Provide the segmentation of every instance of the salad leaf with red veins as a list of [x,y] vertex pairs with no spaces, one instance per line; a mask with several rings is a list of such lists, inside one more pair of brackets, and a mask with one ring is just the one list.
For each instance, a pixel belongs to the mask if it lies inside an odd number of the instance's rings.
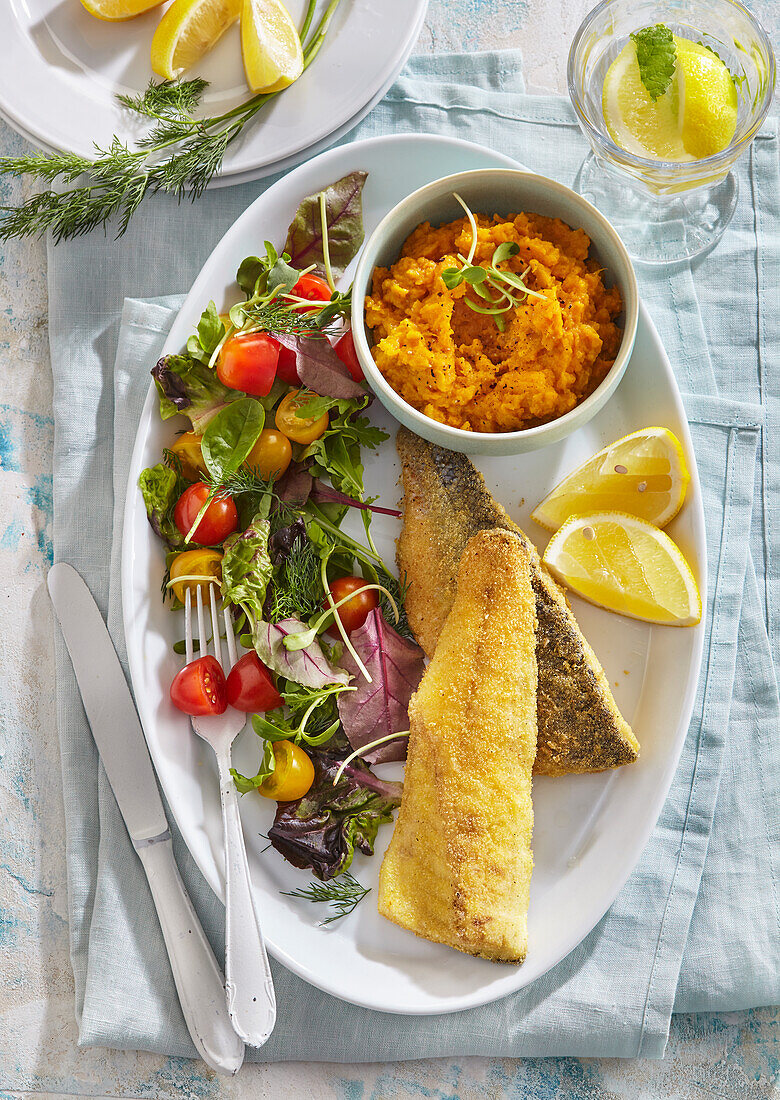
[[[379,609],[373,609],[361,628],[352,632],[350,640],[372,677],[371,684],[362,676],[350,652],[345,650],[340,663],[354,678],[355,691],[342,693],[338,699],[338,708],[343,727],[352,747],[356,750],[382,737],[395,733],[406,733],[409,728],[408,708],[410,700],[422,677],[424,666],[424,655],[419,646],[402,637],[387,623]],[[385,742],[363,755],[370,764],[406,759],[407,738]]]
[[288,636],[308,631],[307,625],[296,618],[288,618],[274,624],[259,620],[253,625],[252,638],[255,649],[262,662],[275,673],[306,687],[321,688],[329,684],[348,684],[349,676],[343,669],[334,667],[328,660],[316,639],[303,649],[288,650],[283,643]]
[[323,272],[326,268],[320,194],[324,196],[325,226],[327,232],[328,258],[333,276],[337,278],[342,274],[359,249],[364,237],[362,209],[362,192],[367,176],[367,172],[356,170],[325,188],[323,192],[308,196],[303,199],[289,228],[284,248],[293,266],[302,269],[314,264]]

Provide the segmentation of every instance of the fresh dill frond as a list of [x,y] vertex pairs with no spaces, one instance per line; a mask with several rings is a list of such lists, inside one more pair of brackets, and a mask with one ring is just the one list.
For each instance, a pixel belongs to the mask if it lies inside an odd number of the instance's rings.
[[370,892],[370,888],[365,888],[352,875],[348,870],[327,882],[311,881],[308,887],[288,892],[280,892],[285,896],[295,897],[315,903],[326,903],[333,910],[332,914],[320,922],[320,925],[328,925],[352,913],[356,907]]
[[201,78],[195,78],[184,81],[166,80],[159,82],[152,80],[142,95],[130,95],[120,94],[116,97],[123,106],[134,112],[150,118],[161,118],[184,113],[190,114],[199,104],[204,91],[208,88],[208,81]]
[[320,610],[324,596],[320,575],[320,560],[315,547],[308,538],[297,539],[289,555],[276,570],[268,599],[268,618],[272,623],[291,617],[306,621]]
[[[125,233],[136,210],[147,195],[162,192],[181,198],[197,199],[220,170],[228,147],[266,104],[282,92],[256,94],[226,113],[198,119],[193,116],[209,83],[201,79],[151,82],[142,95],[118,95],[120,105],[153,123],[147,132],[132,148],[115,136],[106,148],[95,146],[95,156],[87,158],[63,151],[0,158],[0,174],[30,178],[50,186],[56,182],[66,185],[59,190],[33,194],[18,206],[0,206],[0,241],[52,234],[55,243],[87,234],[98,227],[107,230],[110,221],[118,239]],[[313,64],[340,0],[331,0],[303,48],[304,70]],[[310,30],[317,0],[309,0],[304,23],[304,36]]]
[[318,316],[299,312],[278,304],[273,300],[267,304],[260,304],[243,309],[248,321],[262,330],[271,333],[317,337],[324,337],[330,334],[329,329],[321,326]]

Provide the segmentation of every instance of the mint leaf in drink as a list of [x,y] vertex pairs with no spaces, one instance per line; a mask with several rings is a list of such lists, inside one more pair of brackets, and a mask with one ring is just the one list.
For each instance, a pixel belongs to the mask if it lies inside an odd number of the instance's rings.
[[631,39],[635,42],[641,81],[654,101],[666,92],[674,75],[676,64],[676,49],[672,32],[664,24],[656,24],[631,34]]

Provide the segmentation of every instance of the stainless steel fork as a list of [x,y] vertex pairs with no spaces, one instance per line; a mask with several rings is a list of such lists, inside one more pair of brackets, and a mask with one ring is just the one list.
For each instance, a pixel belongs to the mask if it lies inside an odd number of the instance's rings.
[[[191,718],[192,729],[213,748],[218,763],[225,857],[226,947],[225,966],[227,1005],[233,1027],[246,1044],[256,1047],[262,1046],[271,1034],[276,1020],[275,993],[259,918],[254,901],[238,805],[238,795],[230,772],[232,743],[245,724],[247,716],[229,706],[223,715]],[[223,665],[215,585],[209,586],[210,614],[214,656],[227,675],[236,661],[236,644],[230,612],[222,607],[229,664]],[[209,653],[202,589],[198,584],[196,591],[199,649],[200,657]],[[185,630],[186,662],[193,661],[192,598],[189,586],[185,595]]]

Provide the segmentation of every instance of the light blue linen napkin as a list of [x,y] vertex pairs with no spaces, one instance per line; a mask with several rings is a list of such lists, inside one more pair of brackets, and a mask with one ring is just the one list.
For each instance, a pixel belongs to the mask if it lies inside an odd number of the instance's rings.
[[[452,1055],[662,1057],[672,1010],[733,1009],[780,1000],[776,853],[780,783],[780,711],[770,637],[777,643],[778,433],[780,380],[768,354],[777,335],[776,301],[780,220],[776,127],[769,125],[739,166],[742,200],[732,229],[715,252],[691,269],[639,271],[640,285],[684,390],[702,482],[709,549],[708,630],[695,712],[672,789],[652,839],[610,912],[576,950],[529,989],[482,1008],[450,1016],[408,1018],[367,1011],[335,1000],[274,963],[279,1013],[276,1031],[257,1058],[374,1061]],[[161,199],[145,204],[122,242],[90,238],[49,249],[50,333],[55,385],[55,553],[82,571],[103,608],[120,655],[124,656],[119,589],[119,551],[127,465],[149,374],[182,297],[156,297],[185,291],[228,225],[271,180],[208,193],[194,209]],[[66,811],[72,952],[81,1044],[147,1049],[178,1055],[192,1055],[147,887],[94,749],[64,650],[58,638],[58,707]],[[348,139],[406,130],[452,134],[508,152],[532,168],[571,184],[586,151],[567,101],[522,95],[519,54],[508,52],[415,59],[388,95]],[[176,856],[208,935],[221,958],[223,913],[177,835]]]

